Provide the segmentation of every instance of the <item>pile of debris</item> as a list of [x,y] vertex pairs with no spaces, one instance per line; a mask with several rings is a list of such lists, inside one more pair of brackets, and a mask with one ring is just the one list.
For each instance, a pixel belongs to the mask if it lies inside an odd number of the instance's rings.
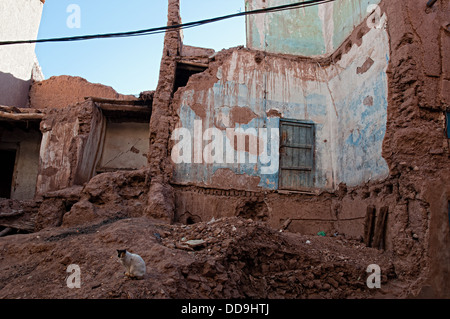
[[160,234],[162,244],[171,249],[182,249],[195,256],[196,262],[188,268],[181,270],[188,282],[194,283],[195,288],[203,286],[207,296],[239,298],[243,297],[262,298],[327,298],[370,297],[373,293],[366,285],[367,274],[366,269],[371,264],[377,264],[383,269],[382,284],[386,284],[391,279],[395,278],[394,268],[388,255],[375,249],[366,248],[363,243],[339,237],[309,236],[278,231],[267,227],[265,223],[233,217],[229,217],[190,225],[173,226]]
[[[393,296],[398,297],[407,292],[399,288],[405,283],[397,281],[390,253],[367,247],[362,243],[337,236],[308,236],[271,229],[264,223],[236,217],[224,218],[188,225],[172,225],[145,217],[106,220],[89,226],[50,228],[36,233],[11,236],[0,238],[0,298],[371,298],[383,296]],[[132,280],[124,277],[124,269],[118,262],[116,249],[125,249],[138,254],[147,262],[147,273],[143,280]],[[369,289],[366,281],[369,275],[366,271],[369,264],[378,264],[381,269],[381,289]],[[80,289],[70,289],[67,284],[69,276],[68,267],[74,264],[80,267],[81,285]]]

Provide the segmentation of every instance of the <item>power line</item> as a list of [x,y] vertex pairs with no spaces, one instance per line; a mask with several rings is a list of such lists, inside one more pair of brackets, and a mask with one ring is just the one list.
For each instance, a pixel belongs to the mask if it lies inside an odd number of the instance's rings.
[[334,0],[309,0],[306,1],[272,7],[241,12],[213,18],[175,25],[132,31],[115,33],[97,34],[80,36],[53,38],[29,40],[5,41],[1,41],[0,45],[27,44],[35,43],[58,42],[80,41],[84,40],[108,38],[114,38],[151,35],[165,32],[168,30],[185,29],[207,24],[224,20],[236,17],[252,15],[256,14],[276,12],[308,7],[336,1]]

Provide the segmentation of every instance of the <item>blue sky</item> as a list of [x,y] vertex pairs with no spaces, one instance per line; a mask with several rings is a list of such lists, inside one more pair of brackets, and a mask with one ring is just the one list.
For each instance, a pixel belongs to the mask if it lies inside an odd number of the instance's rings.
[[[163,45],[163,34],[126,38],[99,39],[75,42],[41,43],[36,45],[36,53],[46,79],[56,75],[65,75],[80,76],[91,82],[104,84],[112,87],[121,94],[138,94],[143,91],[155,89],[158,81],[159,68]],[[109,0],[47,0],[44,6],[38,38],[47,38],[129,31],[165,26],[167,22],[167,0],[131,0],[127,1]],[[240,17],[184,30],[184,44],[219,50],[245,44],[245,18]],[[244,0],[181,0],[181,14],[183,22],[188,22],[245,11]],[[70,4],[76,4],[80,10],[80,28],[70,28],[67,23],[73,16],[74,11],[66,12]]]

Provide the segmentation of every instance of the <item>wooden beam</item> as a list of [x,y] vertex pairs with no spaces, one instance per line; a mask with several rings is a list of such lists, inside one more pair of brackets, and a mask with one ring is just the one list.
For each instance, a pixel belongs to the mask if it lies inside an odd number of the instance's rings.
[[6,227],[5,229],[0,232],[0,237],[3,237],[7,235],[13,231],[13,229],[9,227]]
[[206,69],[210,66],[207,64],[201,63],[188,61],[184,60],[181,60],[177,63],[183,65],[191,66],[204,69]]
[[151,113],[151,108],[142,106],[123,105],[107,104],[101,104],[97,106],[104,111],[123,112],[128,112],[133,113],[131,112],[138,113]]
[[11,212],[5,213],[0,213],[0,218],[7,218],[19,216],[23,214],[25,212],[22,210],[12,210]]
[[85,97],[85,100],[91,100],[96,103],[101,103],[119,105],[147,105],[146,101],[142,100],[125,100],[109,99],[97,97]]
[[29,220],[25,221],[19,219],[15,219],[13,220],[0,220],[0,226],[10,228],[21,230],[28,232],[33,232],[35,228],[35,226],[34,222]]
[[383,249],[385,248],[385,235],[386,223],[388,212],[388,208],[389,207],[385,206],[380,209],[375,228],[373,242],[373,246],[374,248]]
[[11,113],[0,111],[0,120],[3,121],[12,121],[10,120],[17,121],[40,121],[44,118],[44,114],[42,113]]
[[364,243],[367,247],[371,247],[372,243],[372,238],[374,230],[375,218],[376,212],[376,208],[371,205],[367,207],[364,225],[364,235],[363,237]]
[[35,227],[33,217],[29,214],[25,214],[24,210],[12,210],[11,212],[5,213],[0,213],[0,226],[10,228],[21,230],[28,232],[33,232]]

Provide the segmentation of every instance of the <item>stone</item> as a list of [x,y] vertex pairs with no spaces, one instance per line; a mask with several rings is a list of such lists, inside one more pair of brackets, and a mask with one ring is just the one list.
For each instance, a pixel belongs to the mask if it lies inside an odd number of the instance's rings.
[[185,244],[193,248],[197,248],[205,246],[206,242],[206,241],[201,239],[199,240],[189,240],[185,242]]

